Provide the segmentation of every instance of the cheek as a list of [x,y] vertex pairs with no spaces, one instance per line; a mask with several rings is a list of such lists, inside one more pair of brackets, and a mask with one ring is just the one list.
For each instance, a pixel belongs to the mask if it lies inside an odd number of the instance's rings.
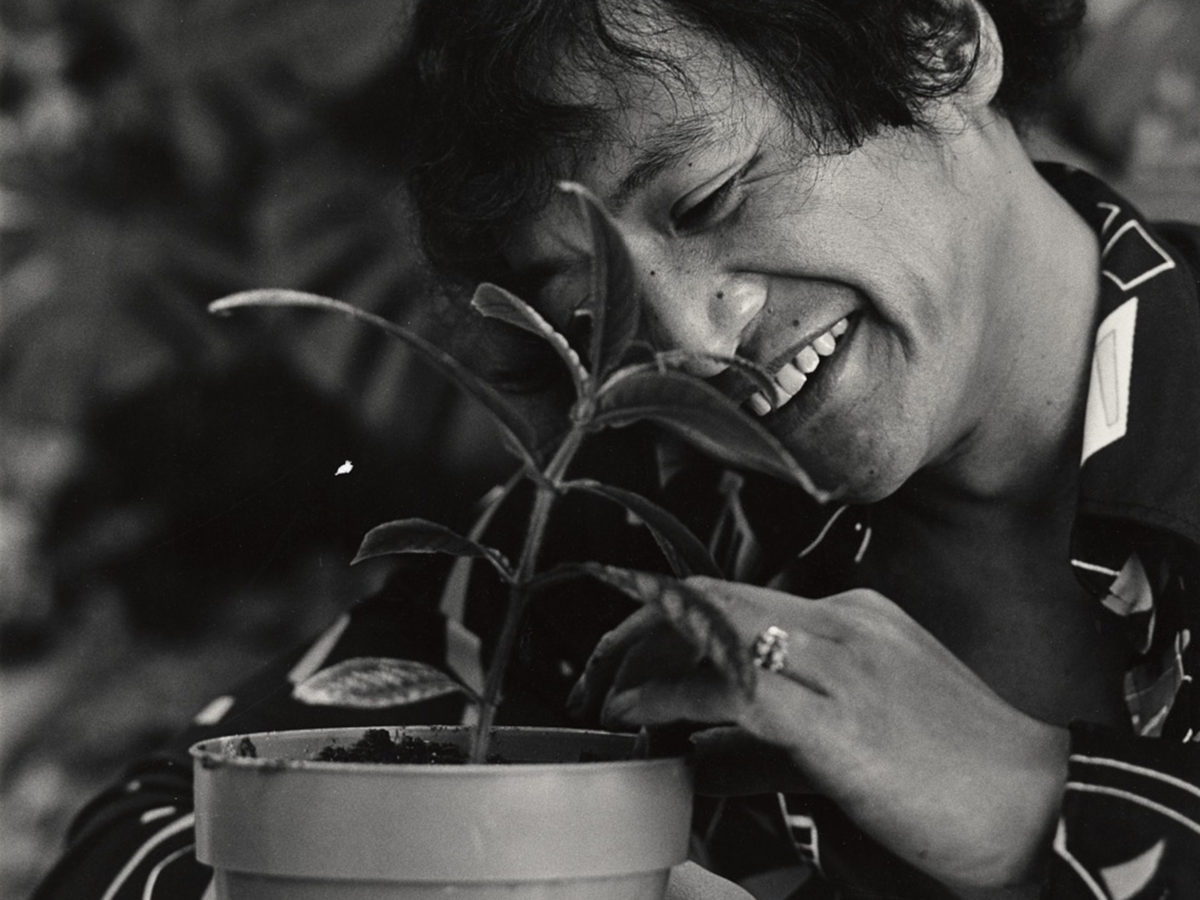
[[916,235],[910,242],[896,239],[906,233],[904,224],[891,224],[883,218],[863,220],[842,215],[836,210],[805,210],[800,213],[779,211],[776,215],[757,216],[747,225],[737,241],[754,268],[786,278],[851,288],[862,298],[878,320],[903,340],[911,353],[919,333],[941,332],[945,313],[939,295],[947,291],[944,286],[947,278],[942,268],[931,264],[924,236]]
[[941,405],[948,397],[942,388],[934,354],[927,369],[907,356],[890,330],[877,322],[861,324],[859,353],[848,359],[844,379],[827,404],[784,440],[822,488],[847,491],[844,499],[862,503],[877,500],[895,491],[933,457]]
[[869,165],[842,170],[843,179],[809,196],[798,214],[781,214],[781,222],[792,231],[810,264],[848,281],[869,297],[879,317],[893,326],[908,342],[916,342],[919,334],[936,335],[952,329],[961,310],[969,279],[962,243],[962,228],[955,224],[952,207],[930,191],[922,191],[923,182],[913,178],[903,181],[901,176]]
[[976,291],[970,282],[964,257],[943,234],[915,230],[908,231],[909,239],[902,242],[890,241],[878,250],[879,269],[886,269],[878,273],[879,288],[875,294],[880,314],[891,323],[904,338],[908,352],[914,356],[932,351],[939,354],[956,349],[956,345],[967,337],[971,327]]

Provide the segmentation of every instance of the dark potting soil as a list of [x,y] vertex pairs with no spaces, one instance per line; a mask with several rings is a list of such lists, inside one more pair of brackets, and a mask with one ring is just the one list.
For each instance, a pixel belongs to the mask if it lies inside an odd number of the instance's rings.
[[[315,761],[390,764],[466,764],[470,759],[465,751],[452,743],[432,741],[406,735],[396,742],[386,728],[366,729],[359,741],[349,745],[328,744],[311,758]],[[576,761],[581,763],[613,761],[614,757],[583,747]],[[241,758],[258,758],[257,747],[249,737],[243,737],[237,746],[236,755]],[[492,753],[485,759],[488,764],[512,764],[517,761]],[[287,763],[279,759],[279,766],[286,767]],[[207,767],[212,765],[206,760],[201,763]]]
[[400,741],[394,741],[386,729],[368,729],[358,741],[348,746],[330,745],[320,750],[315,759],[319,761],[376,763],[387,764],[463,764],[467,762],[467,754],[453,744],[429,741],[409,736],[403,736]]

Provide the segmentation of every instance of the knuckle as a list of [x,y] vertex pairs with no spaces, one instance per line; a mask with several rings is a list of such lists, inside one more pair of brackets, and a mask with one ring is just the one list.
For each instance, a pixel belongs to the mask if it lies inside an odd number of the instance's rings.
[[851,603],[864,608],[871,609],[880,607],[888,602],[882,593],[872,588],[861,588],[848,592],[847,596]]
[[609,631],[602,635],[596,644],[591,657],[592,660],[605,657],[611,654],[621,640],[621,636],[616,629]]

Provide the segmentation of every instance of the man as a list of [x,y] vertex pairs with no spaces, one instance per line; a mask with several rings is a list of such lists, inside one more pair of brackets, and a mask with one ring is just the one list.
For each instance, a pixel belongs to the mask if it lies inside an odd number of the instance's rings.
[[[552,185],[562,177],[584,182],[609,205],[643,279],[648,336],[662,347],[752,359],[772,373],[775,393],[738,396],[842,505],[821,512],[761,481],[722,481],[722,513],[737,531],[735,581],[695,583],[727,602],[748,638],[761,635],[764,672],[752,703],[734,695],[701,660],[660,652],[674,638],[653,613],[636,613],[603,641],[571,699],[576,714],[628,726],[683,721],[721,726],[695,736],[701,779],[719,792],[779,795],[778,821],[817,870],[804,889],[847,897],[1200,897],[1200,698],[1194,688],[1200,559],[1200,313],[1193,262],[1119,198],[1083,174],[1033,166],[1013,125],[1079,16],[1074,4],[922,3],[714,2],[473,2],[424,4],[415,15],[404,103],[414,132],[413,185],[433,258],[450,271],[507,282],[564,327],[587,289],[582,229]],[[378,611],[370,606],[321,648],[320,659],[367,630]],[[132,886],[147,851],[105,897]],[[719,364],[703,363],[716,384],[726,384]],[[154,846],[186,839],[184,824]]]

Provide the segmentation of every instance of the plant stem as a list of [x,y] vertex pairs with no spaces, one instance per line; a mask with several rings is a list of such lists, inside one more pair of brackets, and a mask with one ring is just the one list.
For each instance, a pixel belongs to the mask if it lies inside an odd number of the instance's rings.
[[485,762],[491,733],[506,674],[520,631],[520,626],[530,594],[528,587],[535,573],[550,514],[559,494],[558,487],[585,436],[583,429],[576,426],[569,431],[543,472],[544,479],[535,483],[535,494],[521,553],[509,596],[509,603],[499,638],[494,649],[481,700],[479,720],[472,735],[470,763]]

